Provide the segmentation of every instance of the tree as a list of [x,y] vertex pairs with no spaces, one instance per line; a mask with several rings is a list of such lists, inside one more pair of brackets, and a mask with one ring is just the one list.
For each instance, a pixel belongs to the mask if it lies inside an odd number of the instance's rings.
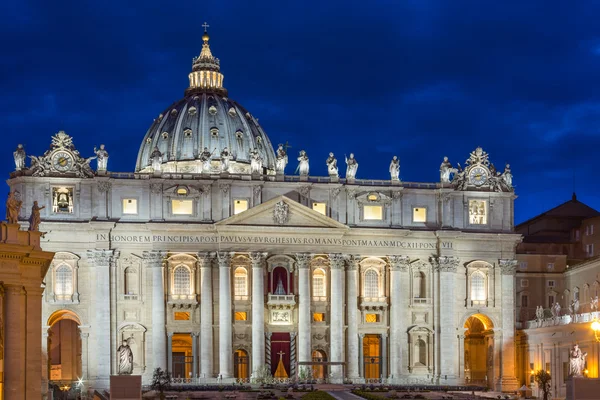
[[551,377],[550,373],[544,370],[539,370],[535,373],[534,378],[536,383],[543,396],[543,400],[549,400],[551,387],[550,385]]
[[163,400],[165,399],[164,391],[169,389],[171,384],[171,377],[168,372],[164,371],[160,368],[156,368],[154,371],[151,385],[151,389],[159,392],[160,399]]
[[272,384],[273,382],[273,376],[272,378],[270,367],[267,365],[263,365],[255,370],[253,380],[254,383],[263,385],[266,384]]

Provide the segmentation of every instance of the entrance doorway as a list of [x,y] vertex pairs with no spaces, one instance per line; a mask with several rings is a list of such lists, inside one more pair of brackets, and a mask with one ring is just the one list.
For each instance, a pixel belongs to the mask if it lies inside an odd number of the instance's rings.
[[363,341],[364,374],[365,379],[380,379],[381,375],[381,339],[380,335],[368,334],[363,337]]
[[56,312],[51,315],[48,321],[49,328],[48,345],[49,380],[54,382],[67,381],[75,381],[82,377],[82,364],[81,360],[82,348],[81,338],[79,328],[81,324],[79,318],[73,312],[66,310],[62,310]]
[[[312,375],[314,379],[320,380],[324,380],[327,375],[327,368],[325,364],[317,365],[312,365]],[[312,359],[313,363],[320,363],[327,362],[327,357],[324,351],[320,350],[314,350],[312,353]]]
[[494,369],[494,341],[493,324],[490,318],[483,314],[474,314],[465,321],[464,328],[466,329],[464,343],[464,366],[465,378],[467,382],[481,384],[490,387],[493,385]]
[[234,353],[234,377],[238,379],[249,379],[248,354],[245,350],[241,349],[237,349]]
[[172,377],[180,379],[183,378],[191,378],[193,369],[192,338],[190,333],[175,333],[172,338]]
[[273,376],[278,379],[284,379],[289,378],[290,372],[290,334],[287,332],[281,332],[279,333],[272,333],[271,338],[271,372]]

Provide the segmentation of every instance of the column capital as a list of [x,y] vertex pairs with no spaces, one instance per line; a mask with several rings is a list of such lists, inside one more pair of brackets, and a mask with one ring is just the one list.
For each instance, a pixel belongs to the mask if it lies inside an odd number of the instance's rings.
[[363,333],[359,333],[358,335],[361,340],[364,339],[365,334]]
[[298,267],[298,269],[305,269],[309,268],[309,264],[312,259],[312,254],[308,253],[297,253],[295,254]]
[[113,265],[118,258],[120,254],[119,250],[107,249],[95,249],[93,250],[87,250],[87,256],[88,260],[97,266],[109,266]]
[[217,257],[220,269],[221,268],[229,268],[231,260],[234,254],[233,252],[217,252]]
[[499,262],[499,266],[501,270],[501,274],[504,275],[515,275],[516,270],[516,266],[518,262],[517,260],[513,259],[500,259]]
[[13,296],[19,296],[24,295],[27,293],[22,285],[8,284],[4,284],[4,290],[5,294]]
[[154,263],[159,263],[159,267],[167,256],[167,251],[159,251],[153,250],[155,251],[143,251],[142,256],[144,261],[149,264]]
[[349,271],[354,271],[358,270],[360,265],[359,265],[362,258],[360,255],[349,254],[345,256],[345,258],[347,262],[346,270]]
[[200,268],[211,268],[212,266],[212,262],[216,257],[216,253],[212,252],[198,252],[196,255],[198,260],[196,265]]
[[432,265],[435,272],[456,272],[460,261],[459,257],[447,256],[441,256],[439,257],[431,257],[430,262]]
[[263,265],[269,253],[265,252],[251,252],[249,255],[252,265],[253,268],[262,268]]
[[200,333],[198,332],[191,332],[191,336],[194,337],[199,337],[200,335]]
[[172,339],[172,338],[174,334],[174,332],[167,332],[167,337],[171,339]]
[[410,257],[408,256],[396,255],[395,255],[388,256],[388,258],[391,272],[392,271],[394,271],[407,272],[410,264]]
[[344,269],[344,265],[345,263],[344,258],[345,258],[343,254],[339,253],[330,253],[328,255],[330,262],[330,269],[335,270],[341,269],[342,270]]

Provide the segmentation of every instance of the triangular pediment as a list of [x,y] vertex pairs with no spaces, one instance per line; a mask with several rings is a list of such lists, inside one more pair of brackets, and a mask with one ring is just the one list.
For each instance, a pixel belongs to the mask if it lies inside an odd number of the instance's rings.
[[[279,196],[266,202],[238,214],[216,223],[219,226],[265,226],[298,227],[327,228],[348,229],[347,226],[284,196]],[[282,211],[280,210],[284,210],[285,218],[275,218],[275,214]]]

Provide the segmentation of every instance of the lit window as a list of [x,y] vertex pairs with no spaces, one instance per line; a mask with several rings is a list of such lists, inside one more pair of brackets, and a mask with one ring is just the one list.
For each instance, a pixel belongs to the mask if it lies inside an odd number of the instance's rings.
[[364,291],[364,297],[371,298],[379,297],[379,277],[376,271],[372,269],[368,269],[365,274]]
[[234,215],[246,211],[248,208],[248,201],[246,200],[237,199],[235,200],[234,201]]
[[137,199],[124,199],[122,200],[123,214],[137,214]]
[[313,273],[313,297],[325,297],[326,295],[325,276],[325,272],[321,269],[316,269]]
[[53,213],[73,213],[74,206],[73,187],[53,187],[52,190],[52,202],[53,206],[52,209]]
[[175,215],[192,215],[193,213],[193,200],[177,200],[173,199],[171,203],[172,207],[172,214]]
[[375,201],[379,200],[379,197],[375,194],[370,194],[367,196],[367,200],[370,201]]
[[73,281],[72,270],[69,266],[65,265],[61,265],[56,269],[55,274],[55,283],[54,292],[57,298],[61,300],[70,300],[73,293]]
[[364,220],[383,220],[383,206],[377,205],[378,206],[370,205],[364,205],[363,208],[364,216]]
[[423,207],[416,207],[414,208],[413,209],[413,222],[426,222],[427,213],[427,209]]
[[482,301],[486,299],[485,292],[485,279],[484,275],[480,272],[476,272],[472,274],[471,281],[471,299],[475,301]]
[[327,213],[326,209],[327,211],[326,203],[313,202],[312,205],[312,209],[317,212],[321,213],[322,215],[326,215]]
[[235,312],[234,316],[234,320],[237,321],[246,321],[247,319],[247,312]]
[[480,225],[487,224],[487,202],[484,200],[469,200],[469,223],[473,225]]
[[236,268],[234,276],[234,296],[247,296],[247,271],[243,268]]
[[190,288],[190,281],[191,276],[190,272],[187,267],[183,266],[179,266],[174,269],[174,274],[173,295],[189,295],[191,291]]
[[324,322],[325,320],[325,314],[323,313],[313,313],[313,321],[316,322]]
[[368,323],[375,323],[379,322],[380,318],[379,320],[380,315],[378,314],[366,314],[365,317],[365,322]]
[[179,187],[176,192],[178,195],[182,195],[184,196],[188,194],[188,192],[187,188],[183,187]]
[[180,312],[176,311],[175,313],[174,311],[174,320],[189,321],[190,319],[190,312]]

